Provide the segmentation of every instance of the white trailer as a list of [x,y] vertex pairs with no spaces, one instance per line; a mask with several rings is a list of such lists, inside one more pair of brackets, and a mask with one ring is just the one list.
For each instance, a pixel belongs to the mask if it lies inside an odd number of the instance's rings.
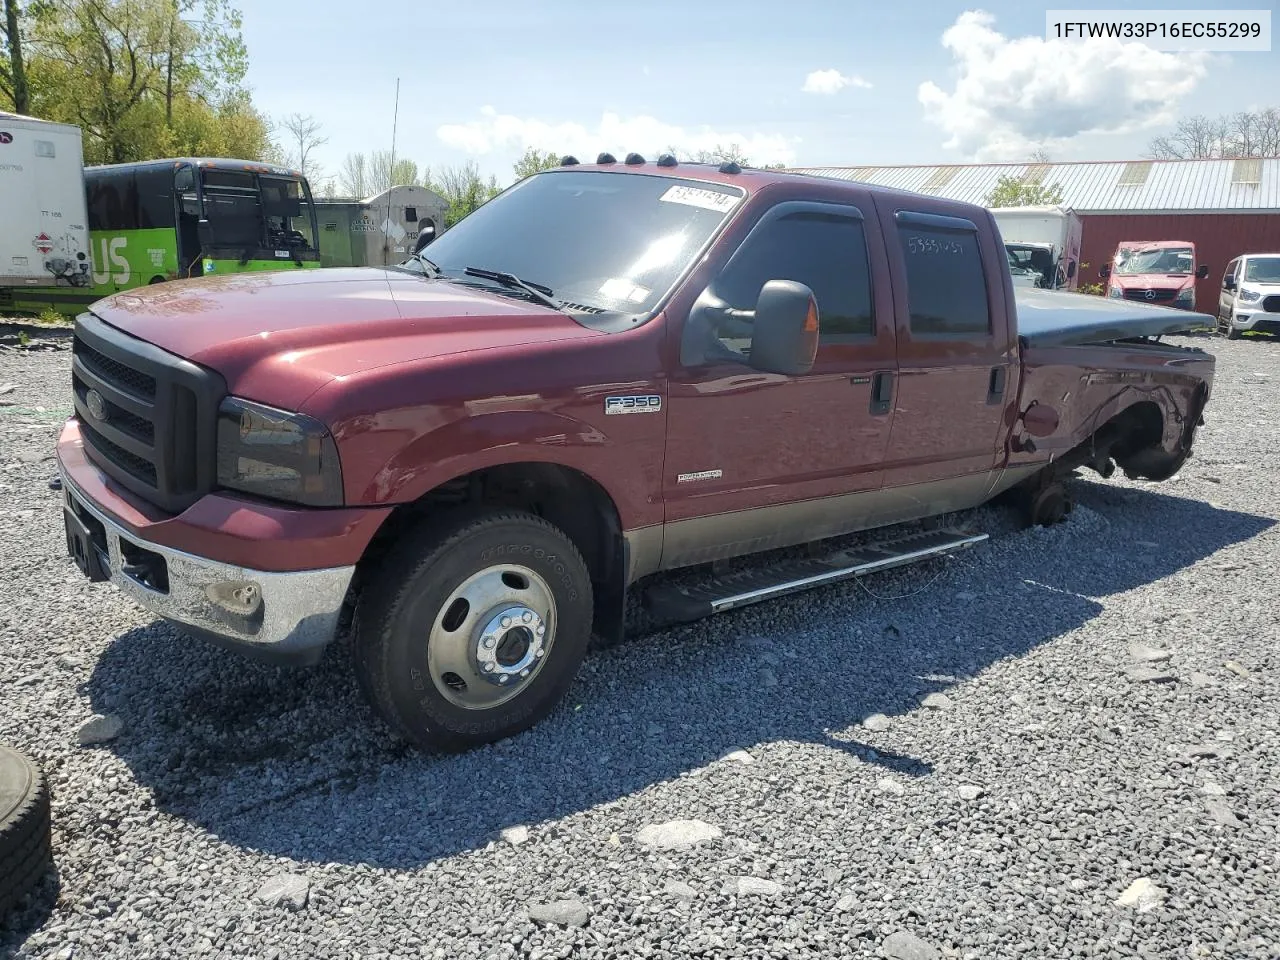
[[1059,206],[992,207],[992,212],[1005,245],[1015,286],[1026,286],[1073,291],[1077,289],[1081,240],[1081,220],[1073,210]]
[[78,127],[0,111],[0,288],[53,285],[88,286],[92,282],[81,132]]

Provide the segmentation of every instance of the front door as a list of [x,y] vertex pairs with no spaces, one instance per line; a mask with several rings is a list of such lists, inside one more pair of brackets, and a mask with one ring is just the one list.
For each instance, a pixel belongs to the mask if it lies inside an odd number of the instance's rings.
[[[1230,323],[1232,316],[1238,284],[1236,276],[1238,267],[1241,261],[1237,259],[1231,261],[1224,271],[1219,293],[1219,306],[1218,315],[1219,319]],[[1228,287],[1228,281],[1235,279],[1236,283]]]
[[[881,463],[890,437],[895,349],[891,296],[887,283],[872,284],[872,263],[883,263],[883,242],[868,196],[861,205],[855,196],[852,203],[782,202],[768,209],[689,311],[682,328],[680,359],[669,381],[668,437],[663,486],[666,509],[663,566],[669,568],[815,539],[858,527],[847,505],[829,498],[881,488]],[[820,339],[815,366],[807,375],[791,377],[757,371],[750,366],[751,314],[764,283],[779,279],[798,281],[812,289],[819,309]]]

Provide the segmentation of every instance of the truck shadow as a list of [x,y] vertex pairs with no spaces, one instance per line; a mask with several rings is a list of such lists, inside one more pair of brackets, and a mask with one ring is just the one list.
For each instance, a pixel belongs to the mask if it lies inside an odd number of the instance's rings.
[[[1054,528],[1014,532],[1005,513],[990,507],[963,518],[979,529],[1005,528],[988,543],[953,559],[828,588],[638,638],[590,657],[564,705],[536,728],[504,743],[457,756],[425,756],[397,742],[361,703],[341,645],[310,671],[268,667],[180,636],[158,623],[122,634],[102,655],[86,688],[96,710],[122,715],[127,733],[110,746],[154,794],[155,806],[238,846],[301,860],[408,868],[486,845],[502,827],[521,823],[555,831],[556,821],[688,775],[722,776],[715,762],[731,751],[781,741],[805,744],[833,765],[869,764],[906,777],[930,776],[932,759],[882,751],[858,721],[872,713],[899,716],[920,709],[920,699],[1074,630],[1100,613],[1101,598],[1160,580],[1271,527],[1273,520],[1162,493],[1079,482],[1080,507],[1070,522]],[[763,790],[788,789],[766,761],[736,769]],[[1127,654],[1120,644],[1111,654],[1122,671]]]

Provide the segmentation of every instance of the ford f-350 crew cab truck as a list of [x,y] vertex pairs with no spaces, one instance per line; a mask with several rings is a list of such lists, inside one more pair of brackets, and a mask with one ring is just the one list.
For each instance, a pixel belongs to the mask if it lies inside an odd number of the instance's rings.
[[512,735],[541,719],[564,695],[590,643],[619,636],[628,590],[656,572],[707,564],[712,577],[694,588],[657,584],[647,595],[661,615],[686,619],[966,546],[983,537],[941,528],[772,568],[768,573],[717,579],[715,561],[973,508],[1012,490],[1042,523],[1062,518],[1062,477],[1081,467],[1161,481],[1187,459],[1213,380],[1212,355],[1158,341],[1168,330],[1213,329],[1214,317],[1055,291],[1014,291],[992,214],[978,206],[812,176],[604,156],[589,166],[572,159],[509,188],[399,267],[249,274],[173,282],[101,299],[77,320],[73,351],[74,408],[57,444],[69,550],[81,569],[190,633],[287,661],[313,662],[335,636],[349,633],[356,673],[367,695],[394,728],[418,744],[454,750]]

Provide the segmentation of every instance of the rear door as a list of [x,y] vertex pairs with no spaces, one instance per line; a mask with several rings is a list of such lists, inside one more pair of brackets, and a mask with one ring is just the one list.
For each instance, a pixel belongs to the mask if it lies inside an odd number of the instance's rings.
[[[896,366],[892,301],[885,275],[883,241],[868,194],[842,189],[840,201],[781,200],[764,211],[682,317],[671,317],[680,333],[679,358],[669,381],[668,440],[663,489],[667,520],[663,566],[677,566],[828,536],[853,523],[858,511],[833,499],[843,494],[878,491],[893,416],[890,396]],[[757,371],[749,365],[751,327],[725,311],[752,311],[764,283],[775,279],[797,280],[811,287],[819,306],[820,338],[815,367],[806,375],[791,377]]]
[[928,496],[933,509],[958,508],[980,501],[998,463],[1004,462],[1005,414],[1017,393],[1018,358],[1013,315],[1013,293],[990,220],[975,222],[969,209],[926,200],[906,202],[880,197],[878,203],[895,290],[906,294],[896,297],[898,384],[893,431],[885,459],[886,487],[942,482],[941,494]]

